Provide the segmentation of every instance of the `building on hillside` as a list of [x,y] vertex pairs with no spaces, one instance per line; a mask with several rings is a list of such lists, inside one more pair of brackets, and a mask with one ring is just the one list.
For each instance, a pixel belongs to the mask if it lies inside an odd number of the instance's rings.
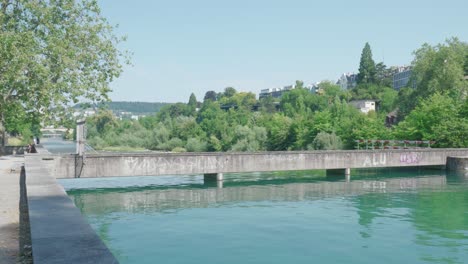
[[363,113],[368,113],[371,111],[377,111],[377,105],[379,101],[377,100],[369,99],[367,100],[354,100],[349,102],[349,104],[354,106],[355,107]]
[[77,110],[73,112],[73,116],[76,117],[88,117],[92,116],[96,114],[96,111],[93,109],[80,109],[82,110]]
[[348,90],[353,88],[356,87],[357,83],[357,74],[353,73],[346,73],[342,74],[336,84],[340,86],[342,90]]
[[266,89],[262,89],[259,95],[259,99],[265,98],[266,97],[271,96],[274,98],[280,98],[283,94],[284,93],[293,89],[294,89],[294,87],[293,85],[289,85],[281,88],[274,88]]
[[[393,88],[398,91],[403,88],[408,86],[408,84],[410,80],[412,72],[412,70],[411,66],[404,66],[400,67],[397,67],[393,76]],[[415,83],[414,83],[409,87],[415,88]]]

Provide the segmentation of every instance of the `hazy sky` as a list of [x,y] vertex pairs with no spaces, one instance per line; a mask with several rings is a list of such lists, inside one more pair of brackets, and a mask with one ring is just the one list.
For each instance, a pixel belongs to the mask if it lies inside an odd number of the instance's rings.
[[336,80],[343,72],[357,72],[361,52],[365,42],[370,42],[375,62],[385,61],[386,66],[411,64],[413,52],[424,43],[437,44],[452,36],[468,42],[468,0],[435,1],[431,0],[399,0],[387,1],[365,0],[344,1],[330,0],[280,0],[190,0],[185,1],[175,0],[100,0],[102,12],[112,24],[120,24],[117,33],[129,37],[122,47],[134,53],[132,60],[133,66],[126,67],[121,77],[112,84],[111,99],[116,100],[158,102],[187,102],[192,91],[200,101],[208,90],[221,91],[230,85],[240,91],[250,91],[258,94],[261,89],[285,86],[301,79],[307,84],[323,80]]

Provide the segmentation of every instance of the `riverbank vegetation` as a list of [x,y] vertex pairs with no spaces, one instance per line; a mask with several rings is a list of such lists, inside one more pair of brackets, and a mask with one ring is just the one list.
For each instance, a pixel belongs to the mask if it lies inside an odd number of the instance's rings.
[[[97,149],[122,146],[164,151],[264,151],[328,149],[350,149],[355,147],[355,140],[368,139],[430,140],[437,141],[435,147],[468,147],[468,93],[467,68],[468,44],[455,38],[435,46],[425,44],[414,53],[415,57],[412,66],[413,71],[409,86],[398,91],[390,88],[389,69],[382,63],[374,63],[369,45],[367,43],[362,54],[357,86],[350,90],[343,90],[332,82],[321,82],[317,93],[312,93],[303,87],[302,81],[297,81],[294,89],[287,92],[279,99],[268,97],[257,100],[253,93],[240,92],[230,86],[220,93],[208,90],[202,102],[198,102],[193,93],[187,103],[179,103],[165,106],[157,114],[136,120],[118,120],[108,111],[103,110],[87,120],[88,130],[88,142]],[[365,114],[349,103],[361,99],[377,99],[379,109]],[[396,115],[397,124],[388,123],[388,115]]]

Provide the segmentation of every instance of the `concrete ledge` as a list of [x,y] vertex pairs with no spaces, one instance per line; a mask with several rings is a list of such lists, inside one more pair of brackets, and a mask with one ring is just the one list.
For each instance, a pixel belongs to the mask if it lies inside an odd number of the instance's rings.
[[26,155],[25,159],[26,175],[27,200],[29,211],[29,220],[30,224],[33,258],[34,264],[48,263],[46,264],[61,263],[65,263],[69,264],[76,263],[119,263],[84,218],[68,196],[62,186],[57,183],[54,177],[53,178],[45,163],[40,155]]
[[256,172],[302,170],[360,168],[433,166],[446,166],[447,156],[463,156],[468,155],[468,149],[413,149],[409,150],[378,150],[318,151],[250,152],[237,153],[233,152],[218,153],[122,153],[114,154],[108,153],[88,154],[81,160],[77,160],[75,155],[51,155],[43,157],[52,161],[53,172],[56,178],[72,178],[128,176],[194,174],[230,173],[237,172]]

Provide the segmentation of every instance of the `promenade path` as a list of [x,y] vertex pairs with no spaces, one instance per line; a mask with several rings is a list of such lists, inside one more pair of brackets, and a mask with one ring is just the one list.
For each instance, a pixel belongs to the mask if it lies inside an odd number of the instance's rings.
[[24,157],[6,156],[0,156],[0,263],[4,264],[17,263],[19,262],[18,253],[19,255],[19,209],[20,187],[19,183],[20,177],[21,167],[24,161]]

